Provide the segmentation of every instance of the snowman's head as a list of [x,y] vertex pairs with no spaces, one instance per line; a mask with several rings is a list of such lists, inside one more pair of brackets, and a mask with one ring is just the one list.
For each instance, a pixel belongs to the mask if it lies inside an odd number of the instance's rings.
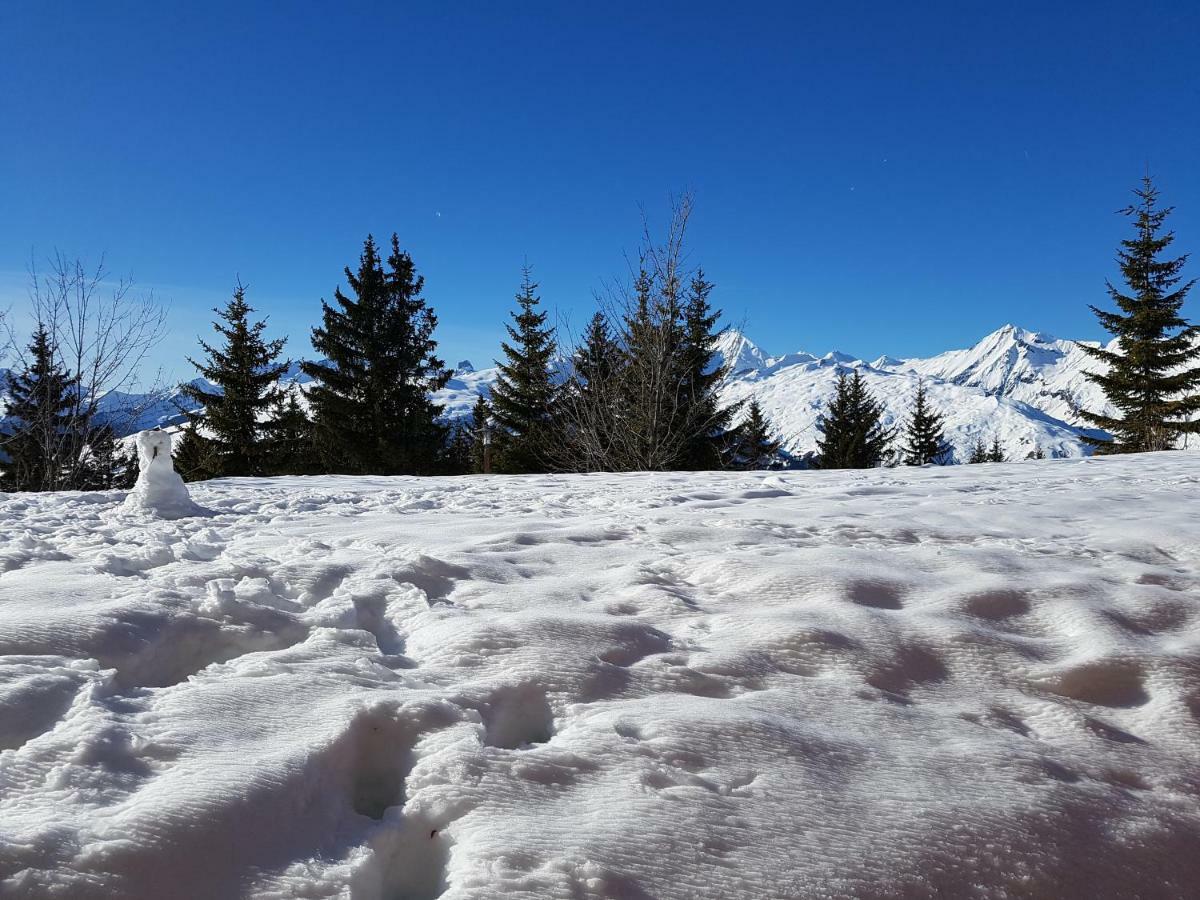
[[144,469],[153,464],[155,460],[164,460],[157,465],[171,466],[171,450],[172,442],[171,435],[164,431],[156,430],[142,431],[137,435],[136,442],[140,466]]

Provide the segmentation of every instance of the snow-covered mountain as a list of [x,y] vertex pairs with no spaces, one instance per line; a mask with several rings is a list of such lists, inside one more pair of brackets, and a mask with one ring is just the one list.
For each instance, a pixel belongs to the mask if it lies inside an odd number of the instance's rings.
[[[1101,391],[1084,376],[1097,365],[1075,343],[1010,325],[999,328],[969,348],[949,351],[926,358],[879,357],[871,363],[834,350],[821,356],[802,351],[773,356],[737,329],[725,332],[718,345],[719,357],[732,371],[724,397],[730,402],[757,399],[790,453],[800,458],[815,450],[818,418],[832,396],[838,370],[858,369],[885,406],[887,420],[896,424],[906,420],[918,380],[924,379],[932,401],[946,415],[947,437],[961,460],[977,440],[999,438],[1008,458],[1024,458],[1038,447],[1049,456],[1072,457],[1086,455],[1077,408],[1111,412]],[[181,397],[177,389],[161,399],[115,393],[102,404],[118,430],[127,432],[181,421]],[[498,374],[495,366],[476,369],[468,359],[456,364],[452,378],[434,397],[451,421],[468,416],[480,392],[487,396]],[[311,381],[295,367],[283,378],[304,394]],[[120,416],[121,409],[137,408],[136,417]]]

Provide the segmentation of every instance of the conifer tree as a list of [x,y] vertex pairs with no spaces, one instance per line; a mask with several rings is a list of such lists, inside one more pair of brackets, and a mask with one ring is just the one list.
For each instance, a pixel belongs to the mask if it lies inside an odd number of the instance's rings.
[[472,430],[468,421],[459,421],[451,426],[444,450],[440,472],[445,475],[457,475],[472,474],[474,467],[474,444],[475,440]]
[[845,370],[838,370],[835,396],[816,425],[821,434],[817,441],[817,467],[824,469],[868,468],[883,465],[896,429],[886,427],[882,422],[883,405],[868,391],[859,371],[855,369],[850,377]]
[[214,310],[222,321],[213,323],[213,329],[224,339],[220,348],[200,340],[206,361],[189,360],[202,376],[219,389],[211,390],[196,382],[183,385],[180,392],[199,405],[199,410],[191,414],[192,421],[201,427],[209,443],[218,476],[244,476],[262,474],[267,466],[262,420],[275,399],[276,382],[290,364],[279,360],[286,339],[264,340],[265,320],[251,322],[250,315],[254,310],[246,301],[244,286],[239,283],[225,308]]
[[494,435],[491,431],[491,410],[486,398],[480,392],[472,409],[471,420],[472,447],[471,452],[471,471],[476,474],[481,474],[485,472],[485,455],[493,449],[489,447],[485,448],[485,441],[490,442]]
[[601,471],[610,464],[612,440],[615,433],[619,402],[618,381],[622,359],[622,350],[613,335],[605,315],[598,310],[590,320],[573,358],[573,370],[564,389],[559,416],[561,443],[551,457],[558,468],[576,471]]
[[319,474],[322,470],[313,439],[313,424],[299,401],[296,388],[278,390],[271,406],[270,417],[263,425],[263,438],[267,463],[264,474],[277,475],[300,475]]
[[737,406],[722,406],[719,401],[718,392],[728,373],[727,367],[716,363],[718,340],[723,330],[716,328],[721,312],[710,305],[709,297],[715,285],[705,279],[703,270],[698,270],[691,280],[682,313],[683,329],[680,352],[683,378],[682,397],[677,414],[680,424],[689,436],[682,451],[679,467],[694,470],[720,469],[722,437],[737,410]]
[[138,465],[135,452],[132,447],[121,448],[118,444],[113,429],[106,424],[91,429],[81,462],[79,474],[79,488],[83,490],[101,490],[124,489],[132,487],[138,474]]
[[994,436],[991,446],[987,453],[987,462],[1000,463],[1007,461],[998,436]]
[[1035,445],[1034,449],[1027,455],[1026,459],[1041,460],[1046,458],[1045,450],[1039,445]]
[[944,417],[930,407],[926,390],[923,380],[918,380],[917,388],[912,411],[906,430],[906,442],[901,451],[904,465],[919,466],[930,464],[943,465],[949,461],[951,453],[950,447],[944,439],[943,428]]
[[554,417],[561,392],[552,375],[551,366],[556,350],[554,329],[546,325],[547,313],[539,308],[540,302],[529,266],[524,266],[521,286],[516,296],[519,311],[513,314],[513,323],[507,326],[509,340],[500,344],[507,359],[498,365],[499,374],[491,392],[491,409],[503,447],[502,466],[496,470],[511,473],[532,473],[546,470],[551,441],[555,441]]
[[64,370],[56,361],[54,344],[46,327],[40,323],[31,341],[23,370],[17,375],[8,374],[7,424],[0,434],[0,449],[6,458],[0,483],[6,491],[48,491],[63,489],[68,467],[74,468],[75,459],[81,449],[72,410],[76,407],[78,378]]
[[329,471],[365,474],[430,474],[438,469],[448,429],[440,420],[442,409],[429,395],[445,386],[452,373],[436,355],[436,317],[422,295],[423,278],[417,274],[410,256],[399,248],[398,237],[393,234],[386,271],[371,236],[366,239],[357,272],[344,269],[352,297],[336,288],[332,305],[322,300],[323,325],[313,329],[312,344],[326,360],[302,363],[303,372],[318,380],[309,393],[316,426],[319,452]]
[[199,433],[194,424],[189,424],[174,436],[172,452],[174,468],[186,482],[200,481],[215,477],[219,470],[220,460],[212,441]]
[[972,447],[968,460],[968,464],[981,464],[989,461],[989,451],[981,435],[976,440]]
[[729,455],[729,467],[734,469],[752,471],[772,468],[778,461],[782,444],[775,438],[770,425],[763,414],[757,400],[752,399],[748,405],[745,420],[730,432],[731,448]]
[[1192,325],[1179,314],[1194,280],[1181,284],[1181,272],[1188,256],[1162,260],[1161,256],[1174,240],[1173,232],[1161,232],[1172,207],[1158,208],[1158,192],[1148,175],[1134,192],[1139,201],[1121,211],[1134,219],[1135,237],[1121,241],[1118,260],[1128,293],[1107,282],[1108,293],[1120,311],[1112,312],[1090,307],[1105,329],[1116,338],[1119,351],[1079,344],[1085,353],[1108,366],[1107,373],[1087,373],[1087,377],[1103,389],[1109,402],[1120,411],[1118,416],[1079,411],[1085,421],[1114,435],[1111,440],[1083,436],[1100,453],[1123,453],[1171,449],[1182,434],[1200,432],[1200,422],[1193,417],[1200,411],[1200,368],[1193,340],[1200,335],[1200,326]]

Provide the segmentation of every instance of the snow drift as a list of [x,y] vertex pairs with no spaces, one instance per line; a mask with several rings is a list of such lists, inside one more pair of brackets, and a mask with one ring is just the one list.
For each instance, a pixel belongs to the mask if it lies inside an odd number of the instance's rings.
[[122,494],[0,495],[0,749],[0,895],[13,897],[354,898],[1185,897],[1200,878],[1200,460],[1190,453],[1137,457],[864,472],[430,479],[314,478],[216,481],[192,487],[213,517],[137,521],[111,515]]

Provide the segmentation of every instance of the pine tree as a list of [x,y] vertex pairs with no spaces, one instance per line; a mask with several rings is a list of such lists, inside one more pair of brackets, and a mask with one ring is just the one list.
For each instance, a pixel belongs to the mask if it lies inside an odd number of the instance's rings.
[[319,474],[322,470],[313,439],[313,424],[299,402],[296,388],[277,391],[271,407],[270,418],[263,424],[263,440],[266,460],[265,475],[302,475]]
[[7,424],[0,434],[0,448],[6,458],[0,483],[6,491],[46,491],[63,489],[68,467],[74,468],[74,462],[81,449],[72,410],[76,407],[78,378],[65,371],[56,361],[54,344],[47,329],[40,324],[31,341],[24,369],[15,376],[8,374]]
[[991,446],[987,453],[987,462],[1000,463],[1007,461],[998,436],[994,436]]
[[471,471],[476,474],[481,474],[486,471],[485,458],[492,450],[490,445],[485,447],[485,442],[490,442],[493,436],[491,429],[491,409],[485,397],[480,392],[472,409],[471,418],[472,447],[471,454]]
[[763,414],[757,400],[752,399],[748,405],[745,420],[730,432],[729,468],[740,470],[763,470],[771,468],[778,462],[781,448],[781,444],[774,436],[770,425]]
[[817,442],[817,466],[823,469],[869,468],[881,466],[887,457],[889,447],[896,429],[887,427],[882,423],[883,406],[867,389],[859,371],[855,369],[852,376],[847,376],[845,370],[838,370],[835,396],[816,425],[821,434]]
[[206,361],[189,360],[205,379],[219,389],[211,390],[197,383],[181,385],[181,392],[200,406],[199,411],[191,414],[192,421],[201,427],[209,444],[215,463],[214,476],[244,476],[262,474],[267,466],[264,430],[261,421],[275,400],[276,382],[290,364],[279,360],[286,339],[264,340],[265,320],[251,323],[250,314],[255,310],[246,302],[244,286],[239,283],[225,308],[214,310],[223,322],[213,322],[213,328],[224,340],[220,348],[200,340]]
[[188,425],[175,435],[173,441],[173,464],[175,469],[186,482],[200,481],[215,477],[218,472],[221,461],[212,441],[199,433],[194,425]]
[[972,447],[968,460],[968,464],[981,464],[989,461],[989,451],[982,437],[978,437]]
[[460,421],[451,426],[443,454],[440,470],[441,475],[460,475],[471,474],[474,469],[474,449],[475,437],[468,421]]
[[1159,234],[1172,208],[1157,208],[1158,193],[1148,175],[1134,192],[1139,201],[1121,211],[1134,219],[1135,238],[1122,240],[1117,260],[1129,292],[1125,294],[1108,281],[1107,290],[1120,312],[1112,312],[1090,307],[1105,329],[1116,338],[1120,352],[1079,344],[1084,353],[1108,365],[1107,374],[1087,373],[1087,377],[1103,389],[1109,402],[1121,412],[1120,416],[1079,411],[1085,421],[1114,435],[1112,440],[1084,437],[1100,453],[1141,452],[1173,448],[1181,434],[1200,432],[1200,422],[1192,418],[1200,409],[1200,365],[1187,368],[1198,359],[1192,342],[1200,333],[1200,326],[1192,325],[1179,314],[1184,301],[1195,280],[1180,285],[1181,272],[1188,256],[1167,260],[1159,257],[1174,240],[1173,231]]
[[386,272],[371,236],[365,242],[357,273],[344,269],[353,298],[336,289],[334,306],[322,300],[323,323],[313,330],[312,345],[327,358],[323,361],[301,363],[304,372],[319,381],[308,394],[315,418],[319,453],[330,471],[357,474],[430,474],[438,469],[448,429],[439,420],[443,409],[429,395],[445,386],[452,373],[436,355],[437,342],[432,338],[438,320],[422,295],[423,278],[417,274],[410,256],[399,248],[398,237],[393,234]]
[[1046,458],[1045,450],[1039,445],[1035,445],[1034,449],[1027,455],[1026,459],[1041,460]]
[[132,447],[122,447],[118,445],[113,429],[107,425],[101,425],[91,430],[81,463],[79,475],[79,488],[83,490],[100,490],[129,489],[134,483],[138,473],[136,454]]
[[573,357],[573,370],[564,391],[561,420],[562,443],[554,457],[563,469],[579,471],[598,471],[610,466],[612,443],[614,439],[620,399],[619,380],[623,358],[623,353],[602,312],[596,312],[588,323],[580,346]]
[[930,407],[924,381],[919,379],[912,411],[906,430],[906,444],[902,449],[903,461],[904,465],[919,466],[930,464],[943,465],[949,461],[951,453],[950,448],[944,439],[943,428],[944,417]]
[[507,359],[498,365],[499,373],[491,392],[491,409],[503,447],[502,466],[496,470],[511,473],[528,473],[546,471],[551,442],[555,440],[554,418],[560,393],[551,373],[551,366],[556,350],[554,329],[546,325],[547,313],[539,309],[540,299],[536,294],[537,284],[532,281],[530,266],[524,266],[521,286],[516,296],[519,311],[513,314],[513,323],[507,326],[509,340],[500,344]]
[[718,392],[728,373],[725,367],[716,363],[718,341],[722,331],[716,327],[722,312],[712,308],[709,298],[714,286],[704,278],[703,270],[698,270],[691,280],[687,298],[682,311],[683,331],[680,352],[683,377],[682,396],[677,414],[679,425],[688,435],[679,463],[682,468],[694,470],[708,470],[721,468],[721,440],[737,410],[737,406],[721,406]]

